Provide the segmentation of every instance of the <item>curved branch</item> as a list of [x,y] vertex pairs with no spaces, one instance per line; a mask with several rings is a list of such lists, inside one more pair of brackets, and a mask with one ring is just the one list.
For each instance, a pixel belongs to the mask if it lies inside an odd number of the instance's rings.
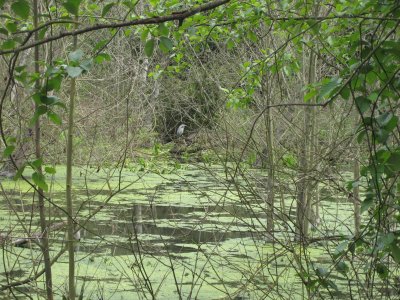
[[217,1],[210,2],[191,9],[186,10],[177,12],[173,12],[172,14],[165,16],[158,16],[149,18],[141,19],[118,23],[102,24],[97,24],[93,26],[84,28],[78,30],[63,32],[55,36],[51,36],[45,39],[38,41],[33,42],[29,44],[12,49],[0,51],[0,55],[15,53],[40,45],[45,44],[49,42],[61,39],[65,37],[71,36],[75,36],[83,34],[88,32],[95,31],[103,29],[108,29],[125,27],[132,26],[143,25],[158,24],[163,23],[169,21],[179,20],[180,21],[185,19],[198,13],[214,9],[227,3],[232,0],[215,0]]

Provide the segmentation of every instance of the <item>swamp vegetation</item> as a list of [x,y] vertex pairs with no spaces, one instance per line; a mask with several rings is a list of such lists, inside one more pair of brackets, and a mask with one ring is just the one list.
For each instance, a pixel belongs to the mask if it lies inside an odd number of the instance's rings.
[[0,68],[3,79],[0,83],[1,176],[0,181],[0,299],[19,299],[398,299],[400,295],[400,233],[397,225],[400,221],[400,127],[398,123],[400,78],[399,2],[386,0],[237,1],[77,0],[0,0]]

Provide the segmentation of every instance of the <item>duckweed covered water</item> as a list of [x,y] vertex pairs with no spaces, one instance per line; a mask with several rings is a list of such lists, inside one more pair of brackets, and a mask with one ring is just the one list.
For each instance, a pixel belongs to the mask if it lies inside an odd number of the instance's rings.
[[[169,172],[151,172],[120,170],[104,170],[75,168],[74,185],[74,208],[81,227],[81,240],[76,246],[76,273],[78,294],[82,293],[85,299],[146,299],[153,295],[158,299],[179,299],[179,294],[185,299],[279,299],[299,299],[307,296],[298,275],[301,262],[297,261],[300,254],[308,258],[313,264],[312,268],[329,268],[332,261],[328,250],[333,252],[338,242],[313,243],[304,250],[293,242],[295,201],[289,185],[284,195],[286,221],[276,220],[276,242],[266,242],[265,227],[265,204],[257,194],[260,190],[255,183],[251,189],[245,181],[233,183],[227,179],[222,169],[215,167],[206,169],[188,165],[183,168]],[[0,203],[0,231],[9,234],[15,239],[38,231],[38,210],[33,188],[24,181],[3,180],[1,184],[4,190]],[[2,284],[26,278],[41,270],[43,266],[38,245],[32,242],[30,247],[23,248],[5,244],[3,251],[0,278]],[[311,233],[316,237],[326,235],[352,235],[352,204],[344,198],[333,198],[327,187],[320,206],[322,225]],[[48,196],[49,223],[55,223],[65,220],[63,209],[65,168],[58,165],[56,174],[52,179]],[[67,282],[68,258],[65,252],[53,266],[54,285],[57,298],[65,294]],[[51,256],[55,256],[65,244],[65,228],[50,234]],[[21,298],[25,297],[23,292],[35,290],[39,295],[44,295],[43,275],[38,282],[19,288]],[[343,294],[337,293],[335,297],[346,298],[347,285],[342,276],[334,271],[336,282]],[[336,292],[329,287],[316,292],[316,296]],[[260,171],[257,180],[262,180],[264,175]],[[277,200],[277,212],[282,211]],[[99,206],[105,206],[94,215]]]

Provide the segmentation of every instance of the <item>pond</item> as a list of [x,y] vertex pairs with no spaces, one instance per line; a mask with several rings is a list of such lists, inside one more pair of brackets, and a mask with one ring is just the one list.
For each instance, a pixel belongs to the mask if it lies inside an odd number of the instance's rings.
[[[83,299],[225,299],[301,299],[307,295],[298,275],[302,266],[316,270],[330,270],[332,253],[341,241],[312,243],[305,248],[293,242],[294,220],[295,214],[294,187],[289,184],[276,197],[283,197],[285,205],[284,211],[278,202],[275,209],[282,216],[275,226],[275,242],[266,241],[265,231],[266,221],[265,205],[259,194],[264,193],[257,182],[264,181],[266,175],[259,170],[251,170],[235,182],[227,180],[224,170],[218,166],[190,165],[179,165],[180,168],[165,166],[157,170],[74,168],[74,208],[81,227],[81,240],[76,245],[76,266],[77,294],[84,294]],[[0,203],[0,232],[9,233],[14,239],[39,231],[37,201],[31,187],[22,180],[15,181],[4,179],[1,183],[3,191]],[[317,238],[324,235],[335,235],[352,236],[352,204],[343,196],[334,193],[329,186],[324,186],[321,192],[320,212],[322,221],[320,227],[313,229],[312,235]],[[2,284],[24,279],[41,270],[41,253],[37,244],[32,242],[29,247],[16,247],[9,244],[3,245],[0,279]],[[63,208],[65,172],[64,166],[56,166],[57,172],[52,178],[48,195],[52,203],[47,203],[50,224],[65,220],[65,214],[52,204]],[[68,280],[68,258],[65,252],[52,267],[56,299],[65,294]],[[332,287],[316,289],[315,295],[348,299],[347,282],[340,273],[331,270],[331,276],[341,292]],[[65,228],[50,233],[51,257],[57,255],[65,243]],[[18,288],[15,292],[23,299],[27,298],[24,293],[44,295],[43,275],[38,282]],[[9,292],[2,292],[3,298]]]

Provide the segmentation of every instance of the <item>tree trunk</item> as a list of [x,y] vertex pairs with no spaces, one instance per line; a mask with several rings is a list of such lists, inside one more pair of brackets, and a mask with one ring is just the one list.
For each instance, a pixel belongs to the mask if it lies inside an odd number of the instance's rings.
[[[308,179],[309,175],[309,167],[312,156],[313,139],[314,125],[314,108],[305,106],[304,109],[304,133],[303,142],[300,154],[299,163],[300,170],[299,175],[297,199],[296,218],[296,237],[300,239],[307,237],[308,233],[310,213],[312,204],[312,198],[310,188],[310,183]],[[315,77],[316,67],[315,69],[316,60],[314,52],[310,51],[308,59],[305,47],[304,45],[303,52],[304,83],[309,84],[315,81]]]
[[[15,83],[11,83],[10,94],[10,101],[13,107],[13,112],[9,117],[17,122],[10,124],[9,128],[4,130],[4,136],[13,136],[17,138],[16,149],[13,153],[10,159],[6,160],[1,168],[0,176],[12,177],[26,162],[33,151],[33,131],[24,124],[23,119],[28,119],[32,110],[30,107],[28,113],[26,108],[25,110],[24,100],[27,96],[26,90]],[[19,54],[19,65],[25,65],[27,60],[31,60],[32,49],[28,49]]]
[[[67,243],[69,258],[69,300],[74,300],[76,292],[75,289],[75,277],[74,244],[75,240],[74,237],[75,229],[73,215],[72,190],[72,169],[73,147],[73,138],[74,116],[74,111],[76,92],[76,81],[73,77],[71,80],[70,93],[69,113],[68,120],[68,136],[67,145],[66,186],[66,196],[67,214],[68,212],[67,221],[68,234],[67,237]],[[77,48],[77,36],[73,36],[73,50],[75,51]],[[78,13],[75,17],[75,30],[78,26]]]
[[[316,215],[312,215],[312,208],[314,204],[318,190],[318,182],[314,187],[308,180],[306,181],[307,189],[307,201],[305,213],[305,219],[303,232],[304,232],[305,237],[308,237],[310,225],[310,223],[315,224]],[[308,137],[309,139],[307,153],[307,164],[311,165],[314,157],[315,149],[315,107],[308,107],[309,115],[309,121],[308,128],[309,132]],[[315,82],[315,74],[316,68],[315,66],[316,62],[315,55],[312,52],[310,55],[309,83]]]
[[[274,154],[273,137],[273,123],[271,113],[272,109],[268,109],[266,117],[267,133],[266,139],[267,145],[267,159],[268,167],[267,192],[267,233],[271,239],[273,237],[274,225],[274,204],[275,196],[274,198],[275,189],[274,191],[275,179]],[[271,97],[267,96],[267,105],[270,106],[272,101],[271,102]]]
[[315,188],[315,200],[314,204],[315,210],[315,219],[314,223],[315,227],[317,227],[319,226],[321,222],[320,217],[320,200],[319,189],[318,182]]
[[[359,185],[355,184],[353,187],[353,194],[354,214],[355,234],[356,237],[358,237],[360,233],[361,213],[361,206],[359,189]],[[360,170],[359,159],[358,155],[359,151],[356,151],[356,156],[354,160],[353,173],[353,180],[357,182],[360,178]]]
[[[40,224],[42,233],[41,238],[41,250],[42,250],[45,268],[45,273],[46,289],[47,299],[53,300],[52,279],[51,262],[49,253],[48,232],[46,224],[45,206],[44,199],[44,192],[42,188],[38,187],[37,189],[39,206]],[[40,143],[41,141],[41,136],[40,119],[39,117],[35,123],[34,131],[35,129],[35,155],[37,160],[40,160],[42,156]],[[38,18],[39,14],[38,1],[34,0],[33,5],[33,20],[34,28],[38,28]],[[34,51],[34,62],[35,72],[39,74],[40,73],[39,56],[39,46],[35,46]],[[42,166],[38,165],[36,172],[42,177],[43,175]],[[40,83],[37,79],[35,86],[36,90],[40,90]],[[35,31],[34,37],[36,41],[39,40],[38,31]]]
[[142,206],[140,205],[134,205],[134,214],[135,212],[134,219],[134,225],[136,234],[142,234],[143,232],[143,227],[142,210]]

